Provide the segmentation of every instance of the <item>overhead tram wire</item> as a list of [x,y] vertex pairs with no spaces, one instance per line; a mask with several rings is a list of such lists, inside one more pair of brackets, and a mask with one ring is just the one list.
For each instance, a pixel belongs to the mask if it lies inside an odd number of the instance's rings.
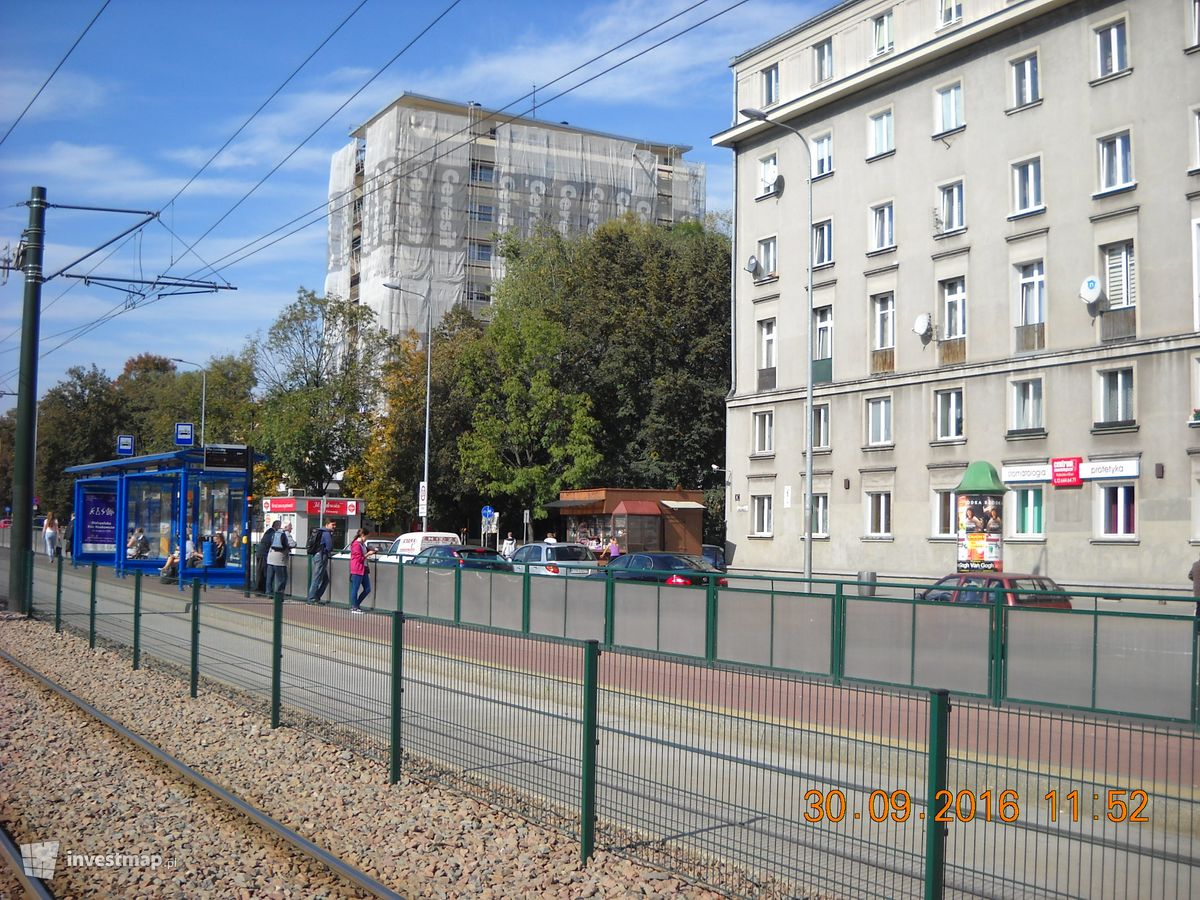
[[102,5],[85,28],[28,103],[0,140],[1,147],[61,68],[66,62],[100,16],[110,4],[111,0],[105,0]]

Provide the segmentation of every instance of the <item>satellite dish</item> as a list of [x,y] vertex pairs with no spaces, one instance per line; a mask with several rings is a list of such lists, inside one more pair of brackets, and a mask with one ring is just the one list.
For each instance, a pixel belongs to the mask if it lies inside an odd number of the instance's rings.
[[745,270],[752,274],[757,273],[759,265],[757,257],[754,255],[750,255],[745,264]]
[[932,332],[932,323],[931,316],[927,313],[921,313],[915,319],[911,330],[920,337],[926,337]]
[[1093,275],[1084,279],[1081,285],[1079,295],[1081,300],[1086,304],[1090,305],[1096,303],[1100,298],[1102,294],[1102,288],[1100,280],[1098,276]]

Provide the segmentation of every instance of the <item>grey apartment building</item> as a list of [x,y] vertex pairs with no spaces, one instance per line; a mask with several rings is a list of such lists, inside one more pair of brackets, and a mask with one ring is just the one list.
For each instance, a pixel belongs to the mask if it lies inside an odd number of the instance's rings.
[[603,222],[630,212],[643,220],[666,224],[704,217],[705,168],[682,159],[689,147],[626,138],[509,112],[488,110],[475,103],[461,103],[405,93],[351,132],[351,140],[332,156],[328,207],[329,221],[326,295],[370,305],[382,326],[395,333],[426,327],[426,299],[432,302],[435,322],[458,303],[485,317],[492,300],[492,285],[503,275],[503,262],[496,252],[497,235],[514,232],[527,237],[540,228],[551,228],[566,236],[588,233]]
[[[814,573],[940,574],[955,569],[955,490],[969,462],[990,461],[1004,480],[1004,569],[1047,573],[1063,582],[1185,586],[1200,543],[1200,0],[857,0],[841,3],[734,59],[734,124],[713,139],[735,153],[734,382],[727,405],[727,530],[738,567],[801,568],[804,551],[809,332],[812,328],[812,548]],[[813,205],[810,231],[806,181],[811,171]],[[765,112],[768,122],[738,112],[748,108]]]

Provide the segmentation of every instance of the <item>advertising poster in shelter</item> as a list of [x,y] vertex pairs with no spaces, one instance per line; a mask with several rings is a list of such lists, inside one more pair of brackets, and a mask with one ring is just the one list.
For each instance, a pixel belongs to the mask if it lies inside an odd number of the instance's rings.
[[86,553],[113,553],[116,549],[116,506],[115,495],[110,491],[100,491],[86,490],[82,493],[83,505],[81,550]]
[[1003,496],[994,494],[960,494],[957,499],[958,531],[958,547],[957,568],[958,572],[1003,571]]

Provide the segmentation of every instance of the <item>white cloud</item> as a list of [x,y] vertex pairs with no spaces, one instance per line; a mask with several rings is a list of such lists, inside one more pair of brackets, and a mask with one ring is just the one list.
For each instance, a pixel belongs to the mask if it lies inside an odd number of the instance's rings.
[[[24,116],[21,124],[51,120],[76,120],[87,116],[106,105],[114,91],[113,82],[61,69],[45,88]],[[2,134],[16,119],[30,102],[50,72],[36,72],[25,69],[0,68],[0,119],[4,124]]]

